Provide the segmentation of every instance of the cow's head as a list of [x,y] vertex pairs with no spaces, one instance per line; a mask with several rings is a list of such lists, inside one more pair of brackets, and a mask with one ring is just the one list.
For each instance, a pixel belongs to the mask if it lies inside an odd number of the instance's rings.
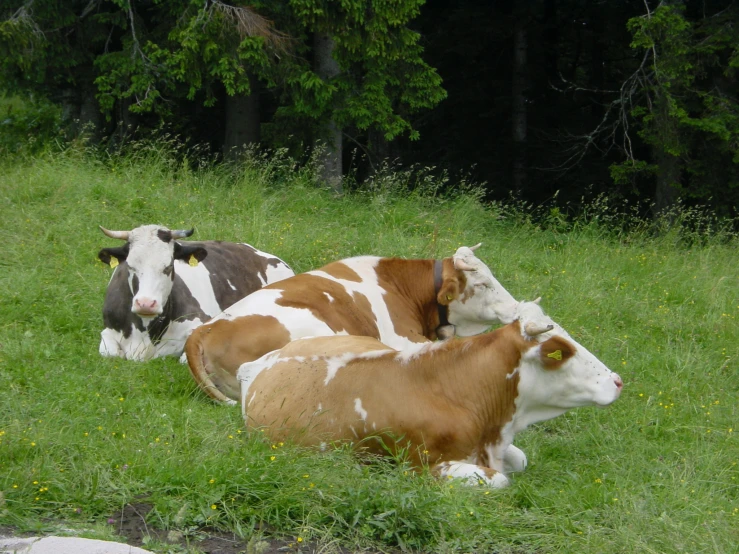
[[484,262],[475,256],[474,252],[481,244],[471,247],[460,247],[452,258],[455,271],[443,274],[443,281],[437,296],[437,303],[448,306],[448,321],[455,326],[456,334],[460,336],[471,336],[484,332],[490,325],[498,323],[508,324],[514,320],[517,302],[495,278]]
[[109,237],[127,241],[124,246],[116,248],[104,248],[97,254],[101,261],[114,267],[125,261],[128,267],[128,281],[133,297],[131,311],[143,318],[150,318],[161,314],[171,292],[175,276],[174,269],[174,260],[195,260],[200,261],[206,257],[207,253],[203,247],[177,243],[176,239],[192,236],[193,230],[172,230],[156,225],[145,225],[129,231],[110,231],[101,227],[102,232]]
[[598,358],[577,342],[557,324],[544,314],[537,302],[521,302],[517,307],[517,317],[523,337],[534,344],[522,356],[518,371],[519,376],[518,397],[528,410],[544,414],[561,413],[567,409],[590,405],[607,406],[619,397],[623,384],[619,375],[608,368]]

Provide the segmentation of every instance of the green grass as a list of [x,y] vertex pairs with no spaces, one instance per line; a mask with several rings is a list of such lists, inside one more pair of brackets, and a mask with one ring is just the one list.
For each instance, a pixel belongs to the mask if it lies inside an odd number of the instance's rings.
[[[687,236],[676,229],[651,237],[646,231],[620,234],[581,220],[561,231],[540,228],[522,214],[499,206],[483,206],[472,196],[433,198],[434,183],[427,178],[422,193],[409,193],[404,184],[413,177],[389,173],[377,179],[371,191],[337,197],[314,186],[313,173],[281,155],[253,160],[241,168],[179,163],[167,143],[159,147],[140,145],[126,155],[101,160],[81,149],[4,162],[0,172],[2,254],[0,258],[0,523],[35,530],[78,528],[93,536],[115,534],[106,519],[130,501],[147,501],[155,506],[149,525],[191,533],[206,525],[232,530],[247,538],[269,531],[285,537],[380,549],[405,548],[437,552],[739,552],[739,367],[739,258],[736,239]],[[237,409],[214,405],[196,388],[186,367],[171,358],[137,363],[98,356],[102,299],[111,270],[96,260],[97,250],[112,243],[96,227],[129,229],[145,222],[196,228],[196,239],[245,240],[288,261],[296,271],[306,271],[334,259],[361,254],[445,257],[459,246],[484,242],[479,253],[510,292],[521,300],[543,295],[543,307],[559,323],[625,379],[623,397],[608,410],[582,409],[537,425],[516,437],[531,463],[508,490],[491,491],[411,473],[402,462],[363,463],[345,449],[321,454],[247,435]]]

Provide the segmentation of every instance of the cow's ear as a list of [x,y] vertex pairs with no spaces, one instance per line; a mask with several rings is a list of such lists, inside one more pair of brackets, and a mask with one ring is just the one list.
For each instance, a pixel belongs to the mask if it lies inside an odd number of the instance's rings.
[[437,302],[441,305],[448,305],[454,300],[458,298],[466,285],[466,278],[461,270],[456,269],[452,258],[447,258],[442,261],[442,281],[437,294]]
[[542,365],[545,369],[554,370],[558,369],[570,358],[575,355],[575,347],[568,341],[561,337],[555,336],[540,344],[540,360]]
[[100,250],[98,257],[102,262],[111,266],[112,267],[116,267],[121,262],[125,260],[129,251],[129,247],[127,243],[125,246],[113,248],[105,248]]
[[445,278],[443,281],[437,296],[437,302],[441,305],[448,305],[459,296],[459,280],[455,278]]
[[192,257],[199,262],[207,257],[207,250],[201,246],[184,244],[175,241],[174,252],[174,259],[185,261],[190,261]]

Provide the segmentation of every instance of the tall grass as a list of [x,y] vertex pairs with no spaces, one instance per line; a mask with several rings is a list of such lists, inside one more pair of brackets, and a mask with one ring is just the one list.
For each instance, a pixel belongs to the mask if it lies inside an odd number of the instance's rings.
[[[358,548],[400,548],[441,552],[736,552],[739,541],[738,348],[739,284],[737,238],[670,218],[671,225],[655,232],[652,224],[627,233],[601,222],[616,214],[594,204],[589,217],[573,221],[553,213],[548,221],[502,205],[484,205],[474,192],[443,196],[431,177],[385,172],[363,191],[338,196],[317,187],[310,164],[299,166],[283,154],[251,157],[243,164],[215,166],[174,150],[176,142],[132,145],[127,153],[102,159],[80,147],[27,159],[5,160],[0,171],[2,254],[0,258],[0,523],[45,531],[59,523],[98,536],[116,534],[106,519],[132,500],[153,503],[149,525],[193,534],[206,525],[232,530],[247,538],[267,533]],[[247,241],[288,261],[296,271],[309,270],[331,260],[361,254],[414,257],[445,257],[459,246],[484,242],[479,254],[514,296],[526,300],[542,295],[544,310],[625,379],[623,398],[607,410],[583,409],[535,426],[516,439],[529,457],[530,467],[504,492],[473,488],[411,472],[402,461],[366,463],[345,448],[321,454],[247,434],[237,409],[213,405],[195,386],[186,367],[171,358],[138,363],[98,356],[102,299],[111,270],[96,260],[96,250],[111,242],[96,227],[128,229],[144,223],[196,228],[195,238]]]

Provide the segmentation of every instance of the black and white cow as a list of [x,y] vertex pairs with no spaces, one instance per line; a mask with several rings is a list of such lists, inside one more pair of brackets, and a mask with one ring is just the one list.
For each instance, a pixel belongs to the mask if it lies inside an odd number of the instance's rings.
[[182,354],[185,342],[192,330],[237,301],[265,285],[293,276],[294,272],[279,258],[258,250],[247,244],[216,241],[192,242],[177,242],[193,234],[193,230],[172,230],[156,225],[145,225],[129,231],[112,231],[99,227],[109,237],[127,241],[123,247],[103,248],[98,255],[100,260],[114,268],[106,293],[103,309],[104,329],[101,333],[100,352],[102,356],[117,356],[134,360],[146,360],[161,356]]

